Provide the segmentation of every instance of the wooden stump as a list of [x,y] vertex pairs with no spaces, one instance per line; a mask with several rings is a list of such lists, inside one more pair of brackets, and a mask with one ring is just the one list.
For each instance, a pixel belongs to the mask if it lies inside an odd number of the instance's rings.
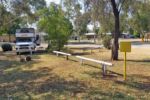
[[20,60],[20,62],[25,62],[25,58],[21,57]]
[[27,56],[26,59],[26,61],[31,61],[31,56]]

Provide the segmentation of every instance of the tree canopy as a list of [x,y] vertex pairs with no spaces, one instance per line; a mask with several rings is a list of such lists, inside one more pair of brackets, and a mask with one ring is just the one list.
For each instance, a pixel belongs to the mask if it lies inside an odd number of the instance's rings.
[[17,26],[21,27],[22,26],[27,26],[29,24],[35,23],[36,20],[37,22],[37,18],[36,13],[39,9],[43,9],[46,5],[46,4],[45,0],[37,0],[39,1],[35,0],[1,0],[0,3],[0,34],[4,33],[8,33],[8,31],[11,32],[12,28],[15,28]]
[[61,8],[60,6],[53,3],[51,3],[51,5],[47,8],[43,9],[39,12],[40,18],[38,25],[38,27],[40,30],[45,32],[48,33],[49,47],[48,49],[57,50],[63,49],[62,48],[67,41],[69,37],[72,32],[73,28],[72,23],[65,17],[65,13]]

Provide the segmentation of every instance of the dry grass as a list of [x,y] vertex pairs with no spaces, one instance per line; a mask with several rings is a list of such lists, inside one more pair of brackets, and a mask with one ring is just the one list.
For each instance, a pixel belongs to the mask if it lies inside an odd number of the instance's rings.
[[[122,81],[123,77],[122,78],[123,68],[123,53],[120,53],[120,60],[116,62],[112,62],[115,66],[109,69],[108,76],[102,77],[101,72],[100,65],[95,64],[90,62],[86,62],[87,65],[81,66],[74,57],[71,57],[69,61],[67,61],[62,57],[57,57],[54,55],[49,54],[35,55],[33,61],[29,62],[19,63],[16,55],[4,54],[0,53],[0,100],[8,100],[8,98],[13,98],[13,100],[54,100],[58,99],[62,100],[82,100],[80,99],[89,100],[100,100],[98,99],[107,100],[112,100],[110,99],[119,100],[136,100],[140,99],[147,100],[150,98],[150,57],[150,49],[136,49],[134,47],[132,53],[128,53],[128,65],[127,69],[128,74],[128,78],[126,82]],[[86,51],[86,55],[82,55],[92,58],[111,62],[110,57],[110,51],[101,48],[100,53],[97,49],[91,55],[89,51]],[[82,54],[82,51],[73,51],[76,53]]]

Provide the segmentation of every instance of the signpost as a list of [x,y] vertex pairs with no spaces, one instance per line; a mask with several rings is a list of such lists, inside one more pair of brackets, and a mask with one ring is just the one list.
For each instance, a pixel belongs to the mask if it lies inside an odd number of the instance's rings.
[[127,59],[126,55],[127,57],[127,52],[131,52],[131,42],[120,42],[120,51],[123,52],[124,52],[124,80],[126,80],[126,64],[127,66],[126,62],[126,57]]

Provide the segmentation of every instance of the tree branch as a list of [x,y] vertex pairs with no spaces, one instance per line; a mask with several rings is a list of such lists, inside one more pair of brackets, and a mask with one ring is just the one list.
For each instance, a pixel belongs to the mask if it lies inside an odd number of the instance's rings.
[[120,8],[118,8],[118,12],[120,13],[120,12],[125,1],[126,0],[123,0],[121,4],[120,3]]

